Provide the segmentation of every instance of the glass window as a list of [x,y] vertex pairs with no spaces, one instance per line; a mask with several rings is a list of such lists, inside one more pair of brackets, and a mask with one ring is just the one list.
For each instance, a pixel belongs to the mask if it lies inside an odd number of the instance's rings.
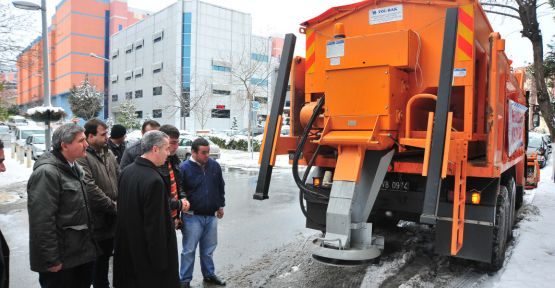
[[212,69],[216,71],[229,72],[231,72],[231,67],[228,67],[216,65],[212,65]]
[[114,102],[118,101],[118,95],[117,94],[113,94],[112,97],[112,102]]
[[211,118],[230,118],[230,110],[228,109],[212,109],[211,112]]
[[268,84],[268,80],[264,79],[255,78],[251,78],[250,81],[250,82],[252,85],[261,86],[267,86]]
[[214,89],[212,90],[213,94],[222,95],[230,95],[231,93],[231,91],[225,90]]
[[153,113],[153,118],[162,118],[162,109],[155,109],[151,112]]
[[251,59],[256,61],[263,62],[268,62],[269,58],[268,55],[265,55],[257,53],[251,53]]
[[122,24],[118,24],[118,31],[121,31],[123,29],[123,25]]
[[126,92],[125,95],[126,100],[129,100],[133,98],[132,95],[133,92],[129,91],[130,92]]
[[142,118],[143,116],[143,115],[142,111],[135,111],[135,114],[137,118]]
[[135,98],[142,98],[143,96],[143,91],[141,90],[136,90],[135,93]]
[[153,94],[154,96],[158,95],[162,95],[162,86],[156,86],[158,87],[153,87]]

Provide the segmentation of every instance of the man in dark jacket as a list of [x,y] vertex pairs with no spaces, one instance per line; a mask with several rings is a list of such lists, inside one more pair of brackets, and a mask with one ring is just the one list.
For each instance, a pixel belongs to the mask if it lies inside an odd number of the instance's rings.
[[[141,147],[141,141],[138,141],[127,147],[124,152],[122,158],[120,162],[120,170],[122,170],[126,167],[134,162],[134,160],[143,154]],[[143,123],[141,131],[143,135],[147,132],[153,130],[157,130],[160,128],[160,124],[154,120],[148,120]]]
[[118,165],[119,165],[126,147],[125,141],[126,137],[126,128],[121,125],[117,124],[113,125],[110,131],[110,137],[107,144],[108,147],[112,152],[116,158]]
[[168,187],[170,187],[170,191],[169,191],[171,215],[176,229],[180,229],[181,225],[180,212],[189,210],[189,203],[185,198],[184,192],[181,187],[180,179],[181,179],[179,167],[180,163],[181,162],[176,153],[179,146],[179,138],[180,134],[178,129],[172,125],[167,124],[162,126],[161,126],[159,131],[163,132],[169,136],[169,155],[165,163],[159,167],[160,170]]
[[118,172],[118,165],[114,155],[107,147],[107,125],[100,120],[95,118],[86,122],[84,126],[88,145],[86,156],[77,160],[84,170],[84,181],[86,184],[87,195],[94,222],[94,226],[93,235],[102,253],[98,258],[95,264],[95,269],[93,283],[94,288],[109,288],[110,284],[108,278],[109,260],[113,250],[113,244],[115,232],[116,218],[117,182]]
[[169,153],[169,141],[167,135],[159,131],[148,131],[141,140],[145,153],[136,159],[134,163],[125,168],[120,176],[118,193],[117,225],[116,230],[114,264],[114,286],[118,288],[154,287],[175,288],[179,287],[177,248],[176,236],[170,213],[168,188],[157,166],[164,164]]
[[210,148],[207,139],[199,138],[192,143],[192,157],[181,164],[182,186],[190,205],[190,210],[182,215],[183,226],[182,231],[183,236],[180,273],[181,287],[189,287],[192,279],[196,248],[198,244],[200,248],[200,256],[202,272],[205,282],[224,286],[225,282],[216,276],[214,264],[212,257],[217,245],[217,218],[221,219],[224,215],[225,197],[224,182],[220,165],[209,157]]
[[39,272],[39,282],[42,287],[90,287],[92,280],[93,268],[97,253],[92,234],[92,226],[82,169],[76,160],[86,156],[87,143],[83,128],[73,123],[62,125],[54,131],[52,138],[52,151],[44,154],[35,164],[27,185],[30,246],[30,262],[31,270]]

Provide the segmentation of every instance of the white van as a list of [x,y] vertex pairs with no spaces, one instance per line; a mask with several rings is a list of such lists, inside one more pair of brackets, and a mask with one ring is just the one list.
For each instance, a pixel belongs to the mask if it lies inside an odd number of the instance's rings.
[[37,126],[21,126],[16,128],[15,133],[15,140],[17,145],[23,147],[27,144],[25,142],[27,138],[28,137],[35,134],[40,134],[44,135],[45,133],[45,129]]
[[14,130],[16,127],[23,126],[27,126],[28,124],[27,120],[25,117],[21,116],[13,115],[15,116],[9,116],[8,119],[8,125],[10,128],[10,130]]

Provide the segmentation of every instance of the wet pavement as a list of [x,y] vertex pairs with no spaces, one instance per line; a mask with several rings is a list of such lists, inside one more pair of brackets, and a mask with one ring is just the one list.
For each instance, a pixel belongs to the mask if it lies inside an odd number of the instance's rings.
[[[218,241],[218,247],[215,253],[216,272],[224,278],[232,278],[244,268],[253,263],[264,255],[287,244],[305,239],[312,231],[304,228],[304,218],[298,204],[298,190],[294,183],[289,169],[278,169],[274,171],[268,200],[260,201],[252,199],[257,179],[257,172],[247,171],[236,169],[225,169],[224,176],[226,183],[226,205],[224,218],[219,220]],[[10,279],[11,287],[38,287],[38,274],[29,269],[28,218],[26,206],[26,183],[22,182],[0,188],[2,194],[8,193],[21,199],[9,204],[0,205],[0,226],[9,244],[11,252],[10,263]],[[192,287],[202,287],[202,277],[199,265],[196,265]],[[177,232],[179,251],[181,251],[181,233]]]

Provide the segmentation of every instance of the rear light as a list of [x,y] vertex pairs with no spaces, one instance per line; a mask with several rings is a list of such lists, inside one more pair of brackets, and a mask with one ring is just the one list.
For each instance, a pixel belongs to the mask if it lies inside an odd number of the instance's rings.
[[317,187],[321,186],[322,180],[322,178],[320,177],[313,177],[313,184],[316,188]]
[[478,192],[473,192],[471,196],[471,203],[475,205],[476,205],[480,204],[481,198],[481,194]]

